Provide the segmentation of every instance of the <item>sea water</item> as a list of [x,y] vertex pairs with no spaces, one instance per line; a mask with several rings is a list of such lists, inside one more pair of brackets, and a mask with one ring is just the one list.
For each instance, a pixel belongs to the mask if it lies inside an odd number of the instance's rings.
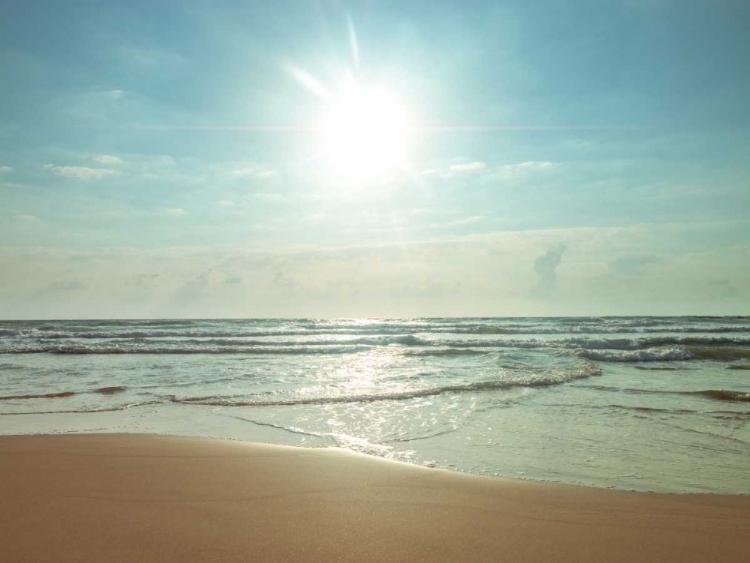
[[210,320],[0,321],[0,433],[129,432],[170,434],[261,441],[306,447],[339,447],[402,461],[479,474],[661,492],[750,493],[750,317],[623,317],[615,318],[475,318]]

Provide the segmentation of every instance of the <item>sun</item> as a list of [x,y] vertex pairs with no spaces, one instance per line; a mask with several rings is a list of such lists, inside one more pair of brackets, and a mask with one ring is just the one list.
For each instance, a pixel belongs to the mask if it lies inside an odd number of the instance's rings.
[[408,155],[409,125],[408,116],[394,94],[384,89],[361,87],[353,78],[344,82],[337,95],[331,100],[321,126],[323,156],[336,174],[353,179],[377,176],[390,173],[406,165]]

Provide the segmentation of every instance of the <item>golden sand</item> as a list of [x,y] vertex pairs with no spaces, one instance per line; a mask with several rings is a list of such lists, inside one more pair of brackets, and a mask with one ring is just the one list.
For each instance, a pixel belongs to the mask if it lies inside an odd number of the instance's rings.
[[116,562],[381,561],[636,562],[747,561],[750,556],[750,497],[710,495],[658,495],[485,478],[401,464],[337,450],[316,450],[216,440],[138,435],[0,436],[0,562]]

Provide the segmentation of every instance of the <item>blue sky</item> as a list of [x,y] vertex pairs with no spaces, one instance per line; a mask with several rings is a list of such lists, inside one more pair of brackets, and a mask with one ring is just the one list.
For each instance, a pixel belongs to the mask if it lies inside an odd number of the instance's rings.
[[[745,99],[750,99],[750,5],[738,0],[371,2],[109,2],[102,1],[7,2],[0,28],[0,317],[201,316],[326,316],[640,314],[750,314],[750,120]],[[348,74],[361,84],[396,95],[411,123],[407,158],[399,169],[340,177],[321,156],[320,120],[332,102],[318,94],[335,91]]]

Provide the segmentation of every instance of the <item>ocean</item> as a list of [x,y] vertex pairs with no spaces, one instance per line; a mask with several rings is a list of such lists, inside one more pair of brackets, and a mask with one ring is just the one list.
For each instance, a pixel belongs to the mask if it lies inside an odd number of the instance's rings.
[[305,447],[338,447],[405,462],[485,475],[658,492],[750,494],[750,317],[608,317],[600,318],[480,318],[18,321],[0,321],[0,434],[95,432],[158,433],[268,442]]

